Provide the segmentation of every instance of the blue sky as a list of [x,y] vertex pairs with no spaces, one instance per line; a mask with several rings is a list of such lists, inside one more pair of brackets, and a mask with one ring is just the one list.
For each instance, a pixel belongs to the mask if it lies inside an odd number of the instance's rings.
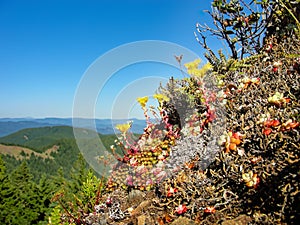
[[[114,48],[132,42],[146,40],[158,40],[176,43],[190,49],[202,57],[204,51],[194,38],[195,24],[209,19],[203,10],[210,7],[210,0],[109,0],[92,0],[86,1],[68,0],[1,0],[0,5],[0,102],[1,106],[0,117],[71,117],[74,97],[81,80],[89,66],[99,57]],[[100,118],[110,118],[113,103],[118,101],[117,97],[127,87],[140,96],[139,91],[145,90],[138,81],[140,78],[159,77],[160,79],[149,80],[145,87],[157,86],[156,82],[166,79],[171,76],[181,76],[180,71],[165,65],[145,63],[124,68],[112,77],[100,93],[95,108],[95,117]],[[133,102],[128,102],[134,112],[136,107]],[[131,117],[139,117],[138,110]],[[115,117],[123,117],[117,111]],[[121,101],[125,105],[127,101]]]

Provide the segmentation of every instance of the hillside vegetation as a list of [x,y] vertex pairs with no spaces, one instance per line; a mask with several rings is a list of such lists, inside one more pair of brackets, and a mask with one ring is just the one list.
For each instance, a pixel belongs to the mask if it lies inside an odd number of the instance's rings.
[[[54,194],[62,189],[66,192],[64,196],[66,200],[72,201],[75,194],[77,195],[80,188],[87,178],[92,178],[96,186],[95,193],[101,180],[95,176],[95,172],[89,168],[79,151],[73,133],[73,128],[64,126],[56,127],[48,127],[25,129],[5,137],[1,137],[0,153],[0,224],[48,224],[48,217],[58,203],[52,202]],[[78,129],[83,132],[81,138],[86,141],[87,147],[94,150],[97,142],[90,138],[89,134],[94,132],[86,129]],[[115,135],[99,135],[103,143],[108,149],[115,139]]]
[[28,159],[32,153],[35,157],[39,157],[43,159],[49,158],[50,159],[55,159],[50,155],[53,153],[57,153],[59,146],[55,145],[51,148],[47,149],[44,153],[39,153],[33,150],[23,147],[15,146],[11,146],[0,144],[0,154],[8,155],[12,156],[18,160]]
[[[12,171],[25,160],[27,163],[30,170],[34,176],[34,180],[39,180],[44,173],[47,177],[56,175],[58,168],[63,167],[66,178],[70,178],[70,172],[72,164],[75,162],[80,152],[77,145],[73,132],[73,128],[66,126],[50,126],[52,127],[31,128],[25,129],[4,137],[0,137],[0,152],[6,164],[8,172]],[[98,147],[98,139],[93,138],[95,134],[100,137],[105,148],[109,149],[109,146],[114,143],[115,135],[104,135],[98,134],[91,130],[80,128],[76,128],[82,136],[80,136],[86,145],[86,150],[90,149],[94,153]]]
[[[62,140],[74,140],[73,128],[68,126],[47,126],[49,127],[30,128],[21,130],[17,132],[4,137],[0,137],[0,143],[8,145],[17,145],[27,147],[41,153],[58,142]],[[86,129],[75,128],[82,130],[83,138],[88,138],[88,132],[93,132]]]

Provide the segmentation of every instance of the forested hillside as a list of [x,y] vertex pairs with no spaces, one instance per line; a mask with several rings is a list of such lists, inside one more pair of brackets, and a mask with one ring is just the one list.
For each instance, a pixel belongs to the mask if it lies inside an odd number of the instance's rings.
[[[65,177],[70,178],[70,170],[72,165],[76,160],[77,157],[80,152],[75,140],[72,127],[64,126],[52,126],[54,127],[31,128],[22,130],[10,135],[0,138],[0,143],[9,146],[11,150],[14,146],[25,147],[38,154],[30,154],[25,151],[12,151],[12,150],[5,152],[6,148],[2,147],[1,151],[3,160],[5,161],[8,172],[12,171],[25,160],[35,181],[39,180],[44,173],[47,177],[56,175],[58,169],[63,167],[64,175]],[[92,152],[97,150],[97,140],[90,138],[90,134],[95,134],[95,132],[93,131],[81,128],[77,128],[82,134],[82,139],[86,141],[87,149],[90,148]],[[99,137],[106,148],[109,149],[109,146],[114,143],[116,136],[114,135],[103,135],[99,134]],[[17,153],[25,158],[23,160],[19,160]],[[56,149],[53,151],[50,149]]]
[[[25,129],[4,137],[0,138],[0,183],[0,224],[48,224],[48,217],[58,203],[52,203],[54,194],[60,191],[65,191],[64,196],[71,201],[74,197],[75,192],[78,194],[82,185],[88,178],[93,179],[95,186],[95,193],[100,183],[100,179],[96,177],[96,173],[89,168],[79,150],[75,140],[72,127],[60,126]],[[78,128],[82,132],[82,136],[91,150],[95,150],[96,141],[90,138],[89,134],[93,133],[94,131]],[[98,134],[107,150],[112,143],[113,145],[116,135],[104,135]]]
[[[0,138],[0,143],[11,145],[18,145],[22,146],[27,147],[41,153],[50,147],[54,145],[57,141],[64,140],[74,140],[73,128],[69,126],[47,126],[49,127],[32,128],[24,129],[15,133]],[[90,133],[94,132],[90,130],[85,129],[75,128],[81,131],[83,138],[88,138]]]
[[[89,169],[82,156],[70,151],[67,154],[74,154],[76,161],[72,164],[65,161],[66,167],[61,167],[55,172],[53,166],[57,164],[43,163],[41,159],[32,159],[20,161],[16,167],[12,168],[11,172],[7,171],[6,164],[0,154],[0,224],[22,224],[26,225],[39,224],[49,224],[49,217],[58,203],[53,202],[53,197],[55,193],[63,191],[64,198],[70,201],[74,198],[74,194],[79,196],[80,194],[78,190],[83,184],[89,178],[94,180],[95,184],[99,184],[100,180],[95,176],[93,171]],[[68,149],[73,149],[70,145]],[[54,173],[50,177],[49,173]],[[65,178],[66,174],[70,178]]]

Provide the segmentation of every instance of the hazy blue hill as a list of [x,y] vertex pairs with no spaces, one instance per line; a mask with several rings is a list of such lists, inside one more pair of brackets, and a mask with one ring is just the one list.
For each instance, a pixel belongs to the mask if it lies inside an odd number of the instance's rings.
[[32,121],[0,121],[0,137],[2,137],[16,132],[23,129],[28,128],[32,128],[49,126],[52,124]]
[[[0,137],[2,137],[13,133],[26,128],[32,128],[50,126],[74,126],[72,118],[43,118],[39,119],[31,118],[0,118]],[[116,124],[125,123],[129,120],[121,119],[117,119],[113,120],[109,119],[90,119],[76,118],[76,124],[75,122],[76,127],[80,128],[84,128],[88,129],[95,130],[99,133],[104,134],[114,134],[115,132],[114,128]],[[134,122],[133,123],[131,130],[134,133],[143,133],[143,129],[145,128],[146,124],[145,120],[133,119],[128,119]]]

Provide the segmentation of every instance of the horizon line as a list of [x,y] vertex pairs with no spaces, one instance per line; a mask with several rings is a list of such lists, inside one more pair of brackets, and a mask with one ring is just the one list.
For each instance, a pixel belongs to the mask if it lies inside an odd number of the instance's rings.
[[98,120],[147,120],[143,118],[135,118],[137,117],[131,118],[114,118],[116,119],[110,118],[96,118],[80,117],[54,117],[48,116],[50,117],[32,117],[28,116],[30,117],[0,117],[0,119],[5,119],[9,120],[10,119],[81,119]]

